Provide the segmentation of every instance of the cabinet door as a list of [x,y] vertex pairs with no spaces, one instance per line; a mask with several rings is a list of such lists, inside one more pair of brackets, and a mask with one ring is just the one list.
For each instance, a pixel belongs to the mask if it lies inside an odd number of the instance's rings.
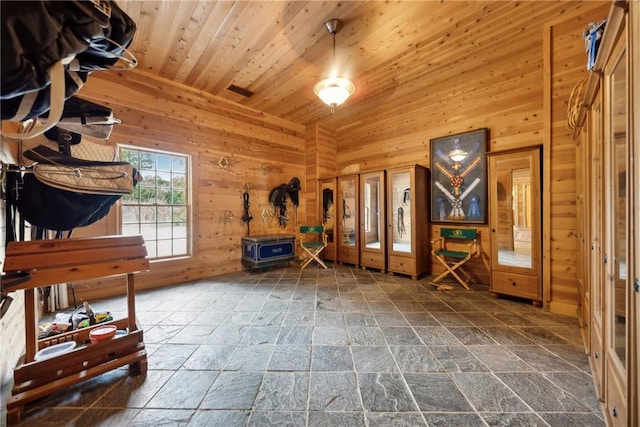
[[324,259],[335,261],[337,258],[337,248],[335,238],[336,233],[335,214],[336,211],[335,206],[336,178],[328,178],[319,180],[320,207],[319,207],[321,220],[327,236],[327,246],[323,253]]
[[360,261],[362,266],[380,269],[384,272],[386,263],[385,255],[386,251],[386,239],[385,190],[384,171],[380,171],[360,175]]
[[411,255],[414,251],[414,246],[412,228],[412,205],[411,201],[413,193],[412,184],[412,174],[410,169],[388,171],[388,199],[389,212],[388,216],[389,222],[389,250],[390,254]]
[[[491,285],[494,292],[541,300],[540,271],[540,163],[540,151],[536,148],[531,150],[493,154],[489,155],[491,248],[492,280]],[[533,286],[531,277],[535,278],[537,284]],[[506,283],[501,279],[510,278]],[[509,274],[493,274],[499,272]]]
[[603,138],[601,93],[596,98],[589,116],[592,140],[591,146],[589,147],[590,155],[589,161],[586,166],[591,173],[587,176],[592,177],[591,181],[586,183],[589,192],[590,206],[589,218],[590,228],[590,258],[589,278],[590,286],[590,350],[589,354],[592,360],[597,393],[599,397],[604,396],[603,384],[602,380],[603,376],[604,357],[603,348],[603,301],[605,277],[602,267],[603,263],[602,241],[603,185]]
[[387,271],[410,275],[414,279],[430,270],[428,214],[429,214],[428,169],[418,165],[407,167],[387,170],[387,267]]
[[358,178],[357,174],[356,175],[344,176],[338,178],[338,193],[339,231],[340,235],[337,237],[338,253],[338,261],[359,266],[359,228],[358,217],[359,219]]
[[629,425],[640,425],[640,388],[638,379],[640,375],[640,242],[640,182],[640,110],[639,106],[640,102],[640,2],[630,2],[628,19],[629,27],[628,51],[630,56],[629,62],[631,66],[628,74],[630,85],[630,96],[629,103],[631,107],[629,122],[630,126],[629,133],[629,142],[634,160],[631,165],[632,169],[630,173],[634,178],[628,191],[632,199],[630,203],[633,221],[631,224],[634,244],[630,253],[633,264],[628,277],[633,280],[631,296],[629,302],[629,312],[635,320],[634,324],[630,324],[629,336],[634,338],[629,354],[629,360],[635,361],[628,373],[631,386],[629,387],[630,393],[628,404],[633,410],[628,421]]
[[629,88],[627,74],[627,59],[624,33],[619,41],[609,63],[605,68],[605,170],[604,207],[606,276],[604,302],[606,312],[605,325],[606,361],[605,385],[607,418],[612,426],[627,425],[627,410],[626,401],[627,395],[628,345],[629,341],[628,326],[628,305],[630,284],[629,271],[629,238],[630,234],[629,197],[629,167],[628,100]]

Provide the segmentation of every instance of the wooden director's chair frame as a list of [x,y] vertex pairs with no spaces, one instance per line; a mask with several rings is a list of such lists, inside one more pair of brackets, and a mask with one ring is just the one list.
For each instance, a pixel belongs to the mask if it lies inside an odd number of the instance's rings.
[[[322,225],[304,225],[300,227],[300,245],[307,255],[301,266],[301,270],[307,267],[314,260],[327,270],[327,267],[320,256],[321,253],[327,245],[327,236]],[[313,240],[309,240],[307,236],[313,235],[320,236]]]
[[[467,263],[472,257],[479,253],[478,243],[477,239],[478,235],[477,229],[443,228],[440,229],[440,237],[431,241],[431,252],[435,259],[447,269],[445,271],[432,280],[433,283],[437,283],[449,275],[453,276],[465,289],[470,290],[469,283],[472,283],[472,276],[463,269],[463,265]],[[447,244],[453,242],[466,245],[467,251],[459,251],[448,249]]]

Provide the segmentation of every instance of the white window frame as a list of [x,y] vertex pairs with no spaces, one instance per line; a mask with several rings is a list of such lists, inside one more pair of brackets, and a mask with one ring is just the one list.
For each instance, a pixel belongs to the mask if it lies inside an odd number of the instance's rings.
[[[125,196],[121,199],[118,225],[121,235],[130,235],[141,234],[145,239],[149,260],[170,260],[192,256],[192,203],[191,199],[192,177],[192,157],[187,154],[127,145],[118,145],[119,159],[133,163],[143,178],[137,185],[131,196]],[[140,155],[146,155],[154,161],[150,164],[143,164]],[[139,198],[145,196],[145,192],[148,199],[152,192],[154,200],[144,204]],[[126,154],[127,151],[137,153],[135,160]],[[164,203],[159,200],[159,196],[169,197],[169,201]],[[179,177],[184,177],[181,185]],[[183,200],[184,204],[174,202]]]

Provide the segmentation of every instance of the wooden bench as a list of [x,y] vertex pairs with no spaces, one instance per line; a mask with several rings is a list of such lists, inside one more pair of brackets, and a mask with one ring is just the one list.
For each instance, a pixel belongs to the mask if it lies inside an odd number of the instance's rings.
[[[20,419],[23,405],[62,389],[122,366],[129,365],[130,373],[134,375],[147,372],[147,357],[143,339],[143,331],[137,325],[135,312],[134,273],[149,270],[149,265],[145,244],[142,236],[108,236],[110,237],[43,240],[8,243],[4,265],[4,273],[30,273],[30,279],[14,286],[2,288],[5,293],[24,289],[26,350],[23,363],[14,370],[14,386],[7,404],[7,423],[17,423]],[[35,288],[50,285],[110,276],[126,274],[127,317],[68,332],[38,340]],[[119,330],[126,329],[128,334],[90,345],[89,335],[91,330],[108,324],[115,324]],[[78,345],[71,352],[45,360],[35,361],[34,357],[41,348],[73,340]]]

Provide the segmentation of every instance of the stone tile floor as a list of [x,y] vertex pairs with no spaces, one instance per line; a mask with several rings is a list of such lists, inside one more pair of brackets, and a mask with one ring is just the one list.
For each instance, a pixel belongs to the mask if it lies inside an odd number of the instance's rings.
[[[240,272],[193,283],[137,293],[137,310],[149,356],[147,376],[130,377],[126,368],[118,369],[26,406],[21,425],[36,426],[371,426],[605,426],[576,319],[547,313],[526,303],[492,298],[482,285],[471,291],[437,291],[429,282],[330,264],[330,270],[308,268],[301,273],[295,266],[263,272]],[[95,310],[108,310],[116,314],[126,309],[124,297],[90,302]],[[3,387],[3,411],[6,401],[7,387]]]

